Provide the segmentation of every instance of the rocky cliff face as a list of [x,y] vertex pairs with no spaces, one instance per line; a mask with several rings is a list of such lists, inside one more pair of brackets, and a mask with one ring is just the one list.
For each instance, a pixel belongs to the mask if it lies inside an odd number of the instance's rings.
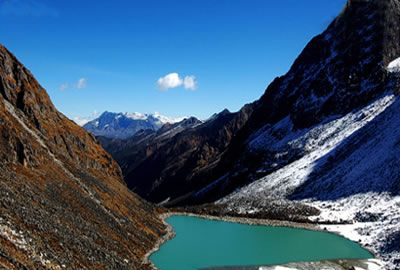
[[142,262],[143,256],[152,246],[163,232],[164,228],[157,216],[157,210],[137,197],[127,189],[121,177],[121,172],[117,164],[102,148],[93,137],[56,110],[45,91],[26,68],[6,49],[0,45],[0,268],[15,269],[144,269]]

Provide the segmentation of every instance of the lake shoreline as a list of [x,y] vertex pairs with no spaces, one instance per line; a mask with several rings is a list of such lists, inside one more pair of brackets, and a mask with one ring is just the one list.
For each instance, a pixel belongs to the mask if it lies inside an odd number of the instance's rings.
[[[151,255],[159,250],[162,245],[176,236],[176,234],[172,226],[165,220],[172,216],[184,216],[195,217],[210,220],[222,221],[250,225],[261,225],[279,227],[284,227],[305,229],[315,231],[320,231],[332,233],[344,238],[349,239],[337,231],[332,231],[322,228],[322,225],[317,223],[304,223],[278,220],[258,219],[242,217],[218,216],[203,214],[197,214],[188,212],[173,211],[169,212],[164,212],[159,214],[159,217],[166,227],[166,232],[164,236],[160,238],[151,250],[146,253],[143,262],[144,265],[149,265],[152,270],[159,270],[150,259]],[[344,259],[330,260],[334,262],[347,261],[354,262],[354,264],[366,262],[365,263],[373,262],[375,264],[380,264],[379,256],[359,243],[357,243],[373,255],[373,259],[348,260]],[[365,269],[363,268],[359,268],[361,270]],[[369,268],[364,268],[368,270]]]
[[174,215],[176,213],[170,212],[167,212],[159,214],[159,217],[162,221],[166,228],[166,233],[160,238],[157,241],[153,248],[147,252],[143,260],[142,264],[148,266],[153,270],[159,270],[153,263],[150,259],[150,256],[154,253],[158,251],[163,244],[170,240],[174,238],[176,234],[172,227],[173,226],[166,222],[167,218]]

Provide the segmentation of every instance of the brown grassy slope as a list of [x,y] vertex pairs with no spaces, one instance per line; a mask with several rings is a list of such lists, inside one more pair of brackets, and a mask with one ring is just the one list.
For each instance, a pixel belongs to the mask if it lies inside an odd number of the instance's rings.
[[99,145],[94,138],[55,109],[46,92],[23,65],[4,47],[0,45],[0,269],[145,269],[141,262],[145,253],[152,247],[165,228],[157,216],[157,209],[142,200],[127,189],[121,177],[120,169],[109,155]]

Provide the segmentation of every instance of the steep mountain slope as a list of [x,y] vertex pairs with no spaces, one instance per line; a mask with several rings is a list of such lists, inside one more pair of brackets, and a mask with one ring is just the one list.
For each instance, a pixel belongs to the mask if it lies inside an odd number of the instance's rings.
[[[296,60],[287,74],[274,80],[256,105],[252,116],[230,145],[218,167],[213,173],[219,181],[201,192],[201,198],[195,198],[199,201],[215,199],[272,172],[300,158],[306,153],[307,149],[292,147],[289,141],[281,141],[286,135],[304,132],[312,127],[342,116],[366,106],[388,91],[388,83],[394,83],[387,69],[388,64],[400,56],[400,7],[398,0],[368,1],[357,0],[349,1],[341,14],[333,21],[325,32],[313,38]],[[391,90],[397,92],[397,88]]]
[[56,110],[45,91],[22,64],[10,52],[0,45],[0,246],[0,269],[147,269],[142,263],[143,256],[155,243],[164,230],[164,226],[157,216],[157,210],[129,191],[122,180],[120,169],[110,156],[98,145],[93,137]]
[[135,135],[138,131],[143,130],[151,130],[155,131],[161,128],[165,124],[170,123],[174,123],[178,122],[182,120],[181,118],[174,119],[163,116],[159,114],[151,114],[129,113],[119,113],[105,112],[97,118],[85,124],[83,127],[94,135],[97,136],[101,136],[109,138],[125,139]]
[[119,164],[122,170],[123,175],[127,175],[149,156],[155,152],[173,137],[181,132],[185,130],[191,129],[201,124],[203,122],[193,117],[189,117],[191,118],[185,119],[180,122],[173,124],[168,123],[164,125],[157,131],[147,129],[137,132],[134,136],[124,140],[122,139],[111,139],[104,137],[96,137],[107,152],[108,151]]
[[[321,226],[338,232],[368,247],[386,261],[386,269],[398,269],[400,262],[400,211],[400,172],[399,168],[400,150],[400,132],[399,125],[400,101],[388,88],[388,92],[366,107],[343,116],[301,131],[285,133],[279,141],[264,136],[262,144],[274,143],[278,155],[287,153],[288,147],[304,152],[301,157],[266,176],[234,192],[220,201],[224,206],[228,205],[231,211],[254,213],[261,210],[259,206],[266,202],[285,199],[316,207],[322,212],[313,219],[320,222],[349,223],[349,225]],[[278,127],[291,130],[286,121],[282,121]],[[259,137],[257,143],[261,143]]]
[[[146,158],[142,160],[132,162],[132,159],[118,158],[124,169],[126,165],[131,168],[124,176],[129,188],[133,190],[143,197],[154,202],[167,202],[175,204],[186,197],[194,190],[198,189],[204,186],[204,179],[208,183],[206,178],[199,179],[198,176],[206,175],[216,165],[235,134],[244,125],[252,111],[252,105],[247,105],[238,113],[231,113],[225,110],[204,123],[182,131],[171,137],[161,138],[161,144],[159,139],[149,141],[146,145]],[[133,154],[137,151],[135,145],[131,148]]]

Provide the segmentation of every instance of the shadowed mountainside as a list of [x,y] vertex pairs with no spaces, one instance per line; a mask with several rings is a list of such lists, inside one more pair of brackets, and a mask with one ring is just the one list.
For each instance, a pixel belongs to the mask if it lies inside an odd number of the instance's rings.
[[[177,200],[179,201],[181,196],[185,196],[194,190],[199,189],[204,186],[208,178],[204,176],[217,165],[221,157],[238,130],[244,125],[252,111],[252,105],[247,105],[238,113],[231,113],[225,110],[215,116],[210,120],[202,124],[189,129],[185,129],[171,137],[168,141],[163,141],[159,146],[157,141],[146,148],[152,150],[147,153],[146,158],[139,163],[134,168],[124,175],[129,188],[134,190],[143,197],[154,202],[160,202],[166,199]],[[202,177],[203,181],[198,178]]]

